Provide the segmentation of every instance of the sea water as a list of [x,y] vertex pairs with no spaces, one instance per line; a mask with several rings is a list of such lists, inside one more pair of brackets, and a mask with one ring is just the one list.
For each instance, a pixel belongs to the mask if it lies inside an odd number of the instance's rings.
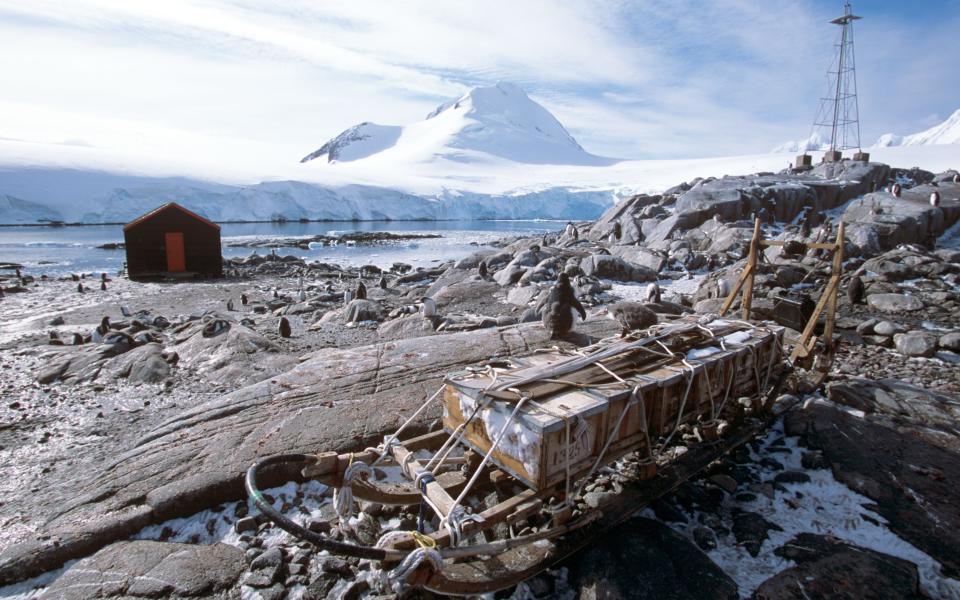
[[[564,223],[555,221],[528,221],[486,220],[482,221],[440,221],[231,223],[221,224],[222,252],[225,257],[244,257],[256,252],[262,255],[271,252],[348,266],[372,264],[382,268],[399,261],[418,267],[428,267],[439,262],[461,258],[496,240],[511,236],[527,236],[562,230]],[[16,263],[24,266],[25,272],[35,275],[45,274],[53,276],[77,272],[102,272],[115,273],[123,267],[126,251],[101,249],[101,245],[124,242],[122,224],[60,227],[44,226],[29,227],[0,226],[0,263]],[[345,244],[307,249],[278,245],[265,248],[231,247],[229,243],[246,239],[267,240],[322,235],[335,236],[354,231],[371,231],[414,234],[434,234],[442,237],[407,240],[369,245],[351,245]]]

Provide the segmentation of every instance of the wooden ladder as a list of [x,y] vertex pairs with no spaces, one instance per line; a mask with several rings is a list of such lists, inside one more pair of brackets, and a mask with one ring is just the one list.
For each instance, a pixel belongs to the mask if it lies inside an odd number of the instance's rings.
[[[832,254],[831,276],[791,355],[792,362],[809,357],[813,351],[818,338],[813,333],[820,316],[826,310],[823,340],[828,350],[832,352],[837,300],[841,277],[845,236],[845,224],[841,221],[838,226],[837,239],[833,242],[799,242],[807,250],[826,250]],[[729,311],[739,293],[743,289],[743,298],[741,303],[743,320],[749,320],[751,315],[752,296],[760,249],[764,247],[783,246],[787,243],[782,240],[767,240],[763,238],[760,219],[756,218],[754,224],[754,229],[750,244],[747,264],[718,313],[722,316]]]

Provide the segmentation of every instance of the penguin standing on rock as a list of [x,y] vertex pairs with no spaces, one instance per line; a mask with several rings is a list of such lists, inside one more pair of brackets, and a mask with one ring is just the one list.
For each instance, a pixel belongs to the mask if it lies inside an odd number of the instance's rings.
[[84,343],[84,339],[82,335],[76,332],[72,334],[72,345],[76,346],[81,345]]
[[357,299],[367,299],[367,289],[365,285],[362,280],[358,280],[357,285],[354,292],[354,297]]
[[102,342],[103,338],[110,330],[110,324],[108,316],[104,316],[100,324],[94,330],[91,335],[91,341],[94,343],[98,343]]
[[248,298],[245,294],[241,294],[240,299],[242,305],[245,306],[248,304]]
[[653,282],[648,285],[646,289],[646,301],[659,304],[662,301],[661,296],[661,290],[659,286],[656,282]]
[[234,303],[232,298],[229,298],[226,303],[226,310],[229,311],[234,311],[235,309]]
[[73,273],[72,272],[71,277],[72,281],[77,282],[81,279],[79,277],[77,274]]
[[78,283],[77,288],[77,292],[82,294],[83,292],[84,294],[84,289],[82,283]]
[[382,275],[379,280],[378,283],[379,288],[384,290],[388,289],[388,282],[385,276]]
[[725,298],[729,295],[730,291],[729,284],[726,279],[719,279],[717,282],[717,298]]
[[865,288],[862,278],[860,276],[855,275],[850,280],[847,287],[847,297],[850,304],[853,305],[861,303],[864,296]]
[[930,194],[930,205],[933,207],[940,207],[940,196],[939,192],[935,191]]
[[582,319],[586,320],[586,311],[576,296],[567,273],[560,273],[556,282],[541,305],[543,309],[542,320],[544,326],[551,334],[550,339],[562,339],[573,329],[573,310],[578,311]]
[[291,327],[288,319],[284,316],[281,316],[278,325],[278,333],[281,337],[286,338],[291,337]]
[[423,317],[432,318],[437,316],[437,308],[436,303],[433,298],[427,297],[421,297],[420,311]]
[[614,223],[613,233],[616,240],[620,240],[622,236],[622,224],[618,221]]
[[481,260],[478,265],[478,274],[480,277],[485,279],[489,276],[489,272],[487,264],[485,260]]
[[276,300],[279,296],[278,292],[275,288],[272,293],[272,297]]
[[902,191],[901,185],[899,183],[895,183],[891,186],[890,190],[891,194],[896,197],[901,197]]

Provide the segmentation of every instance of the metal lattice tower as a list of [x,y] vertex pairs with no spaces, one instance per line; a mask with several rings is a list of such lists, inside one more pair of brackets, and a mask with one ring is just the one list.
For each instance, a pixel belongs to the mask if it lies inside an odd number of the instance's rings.
[[828,89],[826,97],[821,98],[820,106],[811,131],[811,138],[816,132],[829,133],[829,151],[840,151],[848,149],[860,149],[860,134],[854,52],[853,21],[863,18],[853,14],[849,0],[844,3],[844,15],[829,22],[841,26],[840,41],[835,44],[836,52],[830,67],[827,72]]

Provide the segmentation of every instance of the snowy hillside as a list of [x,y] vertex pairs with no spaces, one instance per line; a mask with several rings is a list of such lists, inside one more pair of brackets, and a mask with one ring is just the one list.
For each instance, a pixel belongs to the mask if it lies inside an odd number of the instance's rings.
[[323,158],[328,163],[373,159],[379,162],[406,163],[420,163],[443,159],[461,162],[488,162],[499,159],[528,164],[609,165],[617,160],[593,155],[585,151],[550,112],[527,96],[523,90],[514,84],[500,82],[493,86],[474,88],[458,99],[440,105],[422,121],[402,127],[362,123],[345,131],[302,159],[301,163]]
[[808,138],[801,140],[785,142],[771,150],[771,153],[797,153],[802,152],[826,150],[829,145],[823,138],[820,132],[816,131]]
[[[908,146],[960,144],[960,108],[944,122],[927,130],[910,135],[899,135],[892,133],[888,133],[881,135],[871,149],[901,146]],[[786,142],[774,148],[770,153],[792,153],[808,151],[820,151],[825,150],[830,146],[818,130],[807,139]]]
[[924,131],[910,135],[902,136],[891,133],[887,133],[880,137],[875,145],[877,147],[904,146],[929,145],[960,144],[960,108],[946,120],[940,124]]
[[43,205],[0,193],[0,223],[9,224],[29,224],[41,222],[53,222],[60,221],[64,218],[56,211],[50,209]]

